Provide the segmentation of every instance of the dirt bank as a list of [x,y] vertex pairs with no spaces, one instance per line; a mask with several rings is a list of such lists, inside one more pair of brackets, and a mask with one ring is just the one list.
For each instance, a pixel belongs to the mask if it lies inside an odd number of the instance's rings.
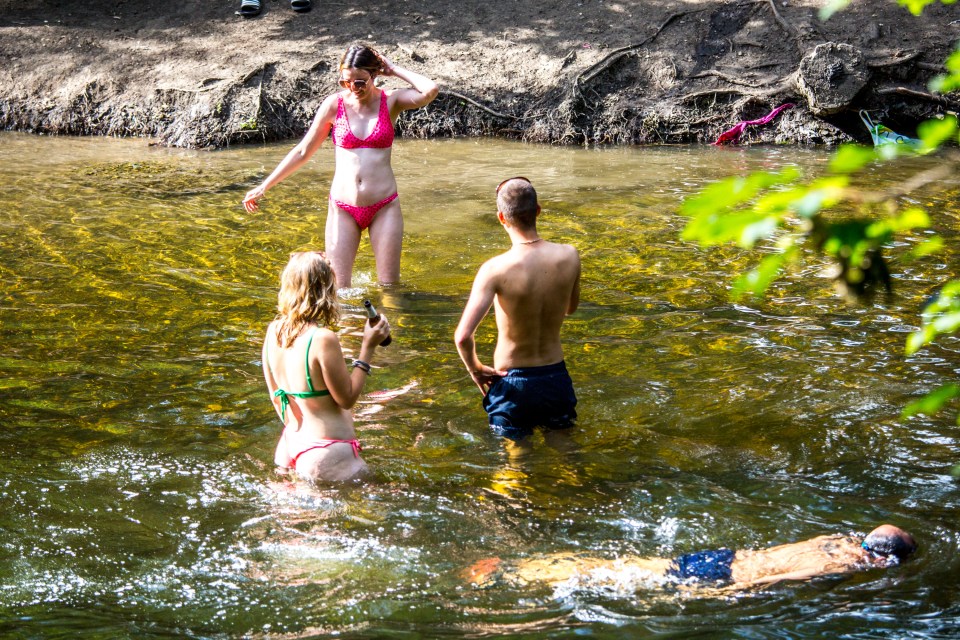
[[[286,0],[264,0],[262,15],[248,20],[235,15],[240,0],[184,0],[174,3],[137,0],[34,1],[0,0],[0,126],[7,129],[60,134],[142,136],[162,144],[192,148],[300,137],[323,96],[335,89],[336,63],[347,44],[367,41],[400,63],[436,78],[443,88],[440,97],[427,108],[401,117],[400,132],[407,136],[495,135],[551,143],[666,143],[710,141],[738,120],[757,118],[784,101],[798,104],[770,125],[747,132],[750,142],[832,143],[867,134],[856,115],[858,108],[876,109],[886,123],[909,134],[918,119],[957,106],[924,97],[926,80],[936,72],[960,35],[960,5],[933,5],[918,19],[889,0],[862,0],[824,24],[816,18],[817,2],[806,0],[699,1],[558,0],[550,3],[509,0],[383,0],[371,9],[367,3],[333,3],[316,0],[310,14],[294,14]],[[848,43],[863,57],[866,85],[840,113],[815,116],[797,86],[796,73],[805,55],[824,42]]]

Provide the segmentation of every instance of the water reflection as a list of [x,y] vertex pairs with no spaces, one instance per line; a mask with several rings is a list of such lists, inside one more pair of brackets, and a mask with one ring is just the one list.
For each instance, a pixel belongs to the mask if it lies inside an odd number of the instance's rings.
[[[951,375],[958,365],[955,339],[906,359],[901,348],[922,300],[956,265],[955,248],[932,263],[898,265],[897,297],[858,309],[845,306],[818,269],[789,275],[765,300],[729,304],[726,283],[753,258],[734,248],[697,249],[679,241],[679,200],[714,177],[791,164],[815,174],[827,161],[821,151],[786,149],[556,149],[486,141],[400,141],[394,149],[407,229],[402,285],[383,291],[372,285],[373,255],[364,240],[343,326],[359,325],[361,298],[371,296],[391,319],[397,339],[382,355],[357,421],[375,481],[343,489],[312,490],[284,484],[268,467],[279,428],[263,390],[258,361],[261,335],[273,313],[278,275],[290,251],[321,245],[332,159],[328,149],[249,216],[239,205],[242,194],[286,152],[283,146],[201,153],[149,148],[137,141],[53,139],[0,136],[0,174],[11,191],[0,217],[0,325],[6,349],[0,356],[0,450],[9,462],[0,482],[4,508],[0,521],[0,629],[78,637],[271,634],[412,635],[623,636],[690,635],[708,627],[730,635],[815,637],[888,633],[935,637],[957,623],[957,491],[948,470],[960,457],[950,418],[898,420],[902,404]],[[530,176],[544,200],[543,234],[581,247],[584,275],[581,309],[565,325],[566,356],[580,397],[580,423],[564,444],[536,439],[530,452],[511,452],[487,432],[478,394],[458,359],[451,336],[478,265],[505,246],[493,213],[493,186],[515,173]],[[894,572],[769,589],[726,598],[660,589],[626,575],[611,589],[580,576],[562,588],[470,587],[460,572],[475,561],[556,552],[668,556],[709,546],[761,547],[828,532],[864,531],[889,520],[919,534],[921,556]],[[950,245],[957,245],[955,190],[924,195]],[[477,334],[480,350],[492,349],[491,324]],[[868,178],[879,186],[897,177],[877,167]],[[347,335],[347,352],[359,345],[358,335]],[[923,238],[904,239],[903,252]]]

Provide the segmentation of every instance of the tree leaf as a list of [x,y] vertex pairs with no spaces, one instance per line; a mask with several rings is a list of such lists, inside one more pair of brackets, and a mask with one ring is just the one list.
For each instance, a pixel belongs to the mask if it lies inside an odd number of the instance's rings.
[[742,230],[737,244],[742,248],[752,248],[756,242],[771,236],[779,226],[780,220],[774,217],[766,217],[758,221],[747,225]]
[[928,228],[931,223],[929,216],[924,209],[917,207],[910,207],[902,211],[897,215],[873,222],[867,227],[865,234],[867,238],[881,239],[881,242],[885,241],[890,234],[918,228]]
[[756,241],[773,233],[779,224],[779,219],[753,210],[730,212],[697,217],[690,221],[684,229],[681,236],[684,240],[695,241],[704,246],[709,246],[730,242],[734,242],[746,248],[751,248]]
[[936,0],[897,0],[899,5],[907,7],[910,12],[915,16],[920,16],[927,5],[932,3]]
[[823,21],[829,20],[833,14],[849,6],[850,0],[829,0],[826,5],[819,10],[818,16]]
[[849,182],[849,176],[842,175],[823,178],[812,182],[804,195],[791,203],[790,209],[797,215],[804,218],[810,219],[819,213],[822,208],[834,206],[843,199],[845,189]]
[[901,414],[902,418],[908,418],[917,414],[925,414],[930,415],[934,414],[938,411],[949,401],[960,394],[960,385],[953,383],[948,383],[929,393],[920,399],[909,404],[904,408]]
[[903,256],[902,261],[908,262],[937,253],[943,249],[945,245],[943,238],[939,236],[934,236],[924,241],[915,247],[907,254]]
[[923,329],[910,333],[907,338],[905,346],[905,354],[909,356],[914,354],[929,342],[932,338],[928,339],[928,334],[930,334],[929,327],[922,328]]
[[856,144],[845,144],[841,145],[831,160],[829,168],[835,173],[852,173],[859,170],[877,158],[874,148]]
[[932,92],[944,94],[960,89],[960,47],[947,58],[945,64],[948,74],[944,75],[939,75],[933,78],[928,85]]
[[798,170],[790,165],[779,172],[755,172],[745,177],[737,176],[726,179],[710,185],[696,196],[686,199],[681,207],[681,213],[690,216],[697,216],[729,210],[735,206],[753,199],[759,192],[776,185],[795,181],[800,175]]
[[745,293],[749,293],[756,297],[761,297],[780,273],[788,258],[795,254],[791,251],[766,256],[756,268],[738,277],[734,282],[731,297],[736,300]]
[[943,143],[954,136],[957,131],[957,120],[955,116],[949,115],[941,119],[930,119],[923,122],[918,126],[918,134],[923,143],[924,149],[931,150],[938,148]]
[[938,335],[955,332],[960,326],[960,311],[955,311],[940,314],[930,323]]

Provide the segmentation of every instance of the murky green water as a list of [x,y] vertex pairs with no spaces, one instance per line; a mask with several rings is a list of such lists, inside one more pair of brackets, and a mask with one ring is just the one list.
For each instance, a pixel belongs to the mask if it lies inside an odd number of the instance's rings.
[[[0,178],[5,186],[0,223],[0,332],[0,456],[0,636],[25,638],[200,637],[472,637],[947,637],[960,631],[959,489],[949,470],[960,458],[957,429],[949,415],[901,422],[899,408],[960,368],[956,339],[906,359],[901,349],[923,299],[957,268],[956,251],[922,264],[895,264],[897,297],[860,308],[846,307],[816,268],[789,277],[764,301],[733,305],[726,298],[726,282],[752,258],[733,248],[704,251],[680,242],[679,200],[717,176],[794,164],[815,175],[826,165],[825,152],[793,149],[557,149],[487,141],[399,141],[394,153],[406,223],[403,285],[385,292],[374,286],[370,246],[363,242],[345,324],[358,324],[357,304],[369,294],[395,326],[395,344],[381,353],[367,390],[406,390],[364,399],[357,428],[376,481],[355,488],[315,491],[278,484],[270,465],[279,427],[259,376],[259,341],[275,305],[277,277],[289,251],[321,246],[333,154],[326,148],[308,168],[268,195],[262,214],[248,215],[238,203],[247,189],[281,158],[288,146],[197,153],[150,148],[140,141],[49,139],[7,134],[0,137]],[[513,461],[487,429],[478,396],[457,357],[451,336],[478,265],[507,244],[493,214],[493,185],[517,173],[532,178],[543,198],[542,235],[578,245],[583,256],[583,302],[564,330],[567,358],[580,398],[578,426],[562,449],[537,440],[531,454]],[[923,547],[916,560],[892,571],[769,588],[722,599],[630,582],[604,589],[573,581],[562,588],[469,587],[457,573],[478,559],[572,550],[601,555],[673,555],[710,546],[757,547],[837,531],[864,531],[881,522],[894,522],[916,533]],[[959,212],[956,188],[919,197],[955,249]],[[480,347],[488,359],[493,339],[492,318],[481,330]],[[868,179],[880,186],[897,176],[878,168]]]

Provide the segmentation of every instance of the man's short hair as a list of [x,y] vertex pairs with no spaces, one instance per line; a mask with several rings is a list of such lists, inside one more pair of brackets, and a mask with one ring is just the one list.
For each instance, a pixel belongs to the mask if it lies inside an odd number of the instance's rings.
[[900,560],[904,559],[916,550],[917,545],[912,535],[895,527],[889,526],[882,526],[870,533],[864,540],[862,546],[869,551],[888,557],[892,556]]
[[523,179],[511,179],[502,187],[497,195],[497,203],[498,211],[502,212],[506,220],[512,225],[521,229],[529,229],[535,226],[539,207],[536,192],[532,184]]

